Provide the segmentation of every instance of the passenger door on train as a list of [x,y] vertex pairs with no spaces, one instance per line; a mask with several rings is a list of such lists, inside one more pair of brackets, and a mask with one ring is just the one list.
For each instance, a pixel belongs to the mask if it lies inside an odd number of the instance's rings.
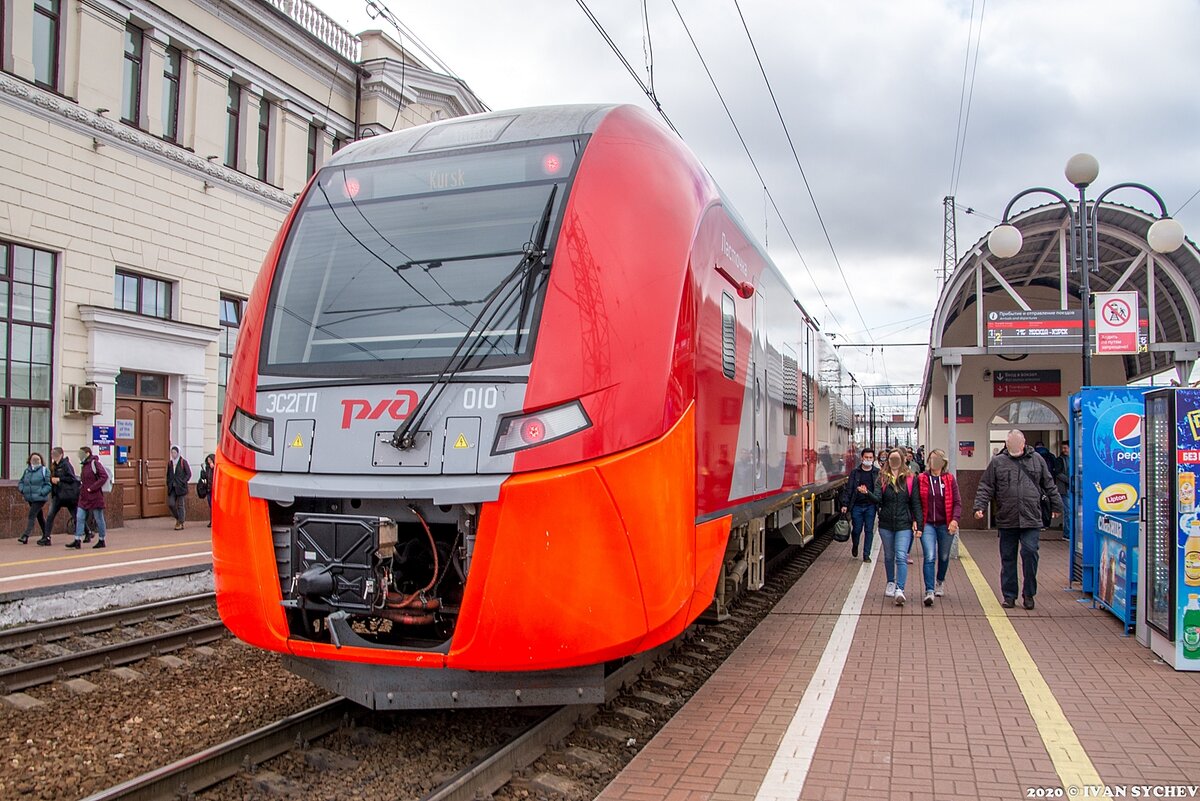
[[766,464],[768,449],[767,372],[768,362],[766,354],[766,315],[765,304],[761,292],[756,292],[754,296],[753,313],[753,343],[751,355],[751,374],[752,378],[755,481],[755,494],[765,491],[767,484],[767,473]]

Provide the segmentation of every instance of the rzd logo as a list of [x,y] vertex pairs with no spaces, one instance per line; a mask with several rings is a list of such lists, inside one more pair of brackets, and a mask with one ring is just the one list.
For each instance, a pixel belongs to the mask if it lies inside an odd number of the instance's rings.
[[402,421],[408,417],[418,400],[417,392],[401,389],[396,391],[396,397],[383,399],[373,405],[370,400],[353,398],[341,400],[343,411],[341,429],[349,429],[354,420],[378,420],[386,413],[393,420]]

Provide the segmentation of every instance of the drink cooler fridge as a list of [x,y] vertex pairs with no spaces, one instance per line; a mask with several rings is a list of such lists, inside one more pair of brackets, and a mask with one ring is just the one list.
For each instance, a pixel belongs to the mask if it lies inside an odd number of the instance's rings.
[[1138,605],[1138,639],[1177,670],[1200,671],[1200,519],[1197,515],[1196,484],[1200,477],[1200,389],[1167,389],[1146,393],[1142,465],[1144,497],[1139,541],[1142,558],[1138,569],[1143,602]]

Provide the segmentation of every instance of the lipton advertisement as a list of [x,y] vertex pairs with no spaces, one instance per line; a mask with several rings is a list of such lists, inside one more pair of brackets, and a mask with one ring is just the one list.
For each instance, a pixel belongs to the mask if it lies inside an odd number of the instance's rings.
[[1083,403],[1088,413],[1083,418],[1090,423],[1090,430],[1084,432],[1085,473],[1083,477],[1084,519],[1093,519],[1096,512],[1121,515],[1137,515],[1140,498],[1140,482],[1141,444],[1144,406],[1142,397],[1143,390],[1128,388],[1115,388],[1110,390],[1084,393]]

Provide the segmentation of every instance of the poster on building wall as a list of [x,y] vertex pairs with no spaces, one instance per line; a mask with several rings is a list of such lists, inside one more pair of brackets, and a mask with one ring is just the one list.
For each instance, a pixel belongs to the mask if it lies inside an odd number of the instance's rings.
[[[973,395],[956,395],[956,421],[959,423],[973,423]],[[943,422],[948,423],[947,396],[943,396]]]
[[993,374],[993,397],[999,398],[1014,397],[1057,397],[1061,395],[1061,370],[996,370]]
[[988,312],[986,326],[988,352],[995,353],[1061,352],[1082,348],[1082,314],[1077,310],[1032,310],[996,311]]
[[963,457],[973,457],[975,449],[975,441],[970,440],[968,441],[959,441],[958,445],[959,449],[959,455]]

